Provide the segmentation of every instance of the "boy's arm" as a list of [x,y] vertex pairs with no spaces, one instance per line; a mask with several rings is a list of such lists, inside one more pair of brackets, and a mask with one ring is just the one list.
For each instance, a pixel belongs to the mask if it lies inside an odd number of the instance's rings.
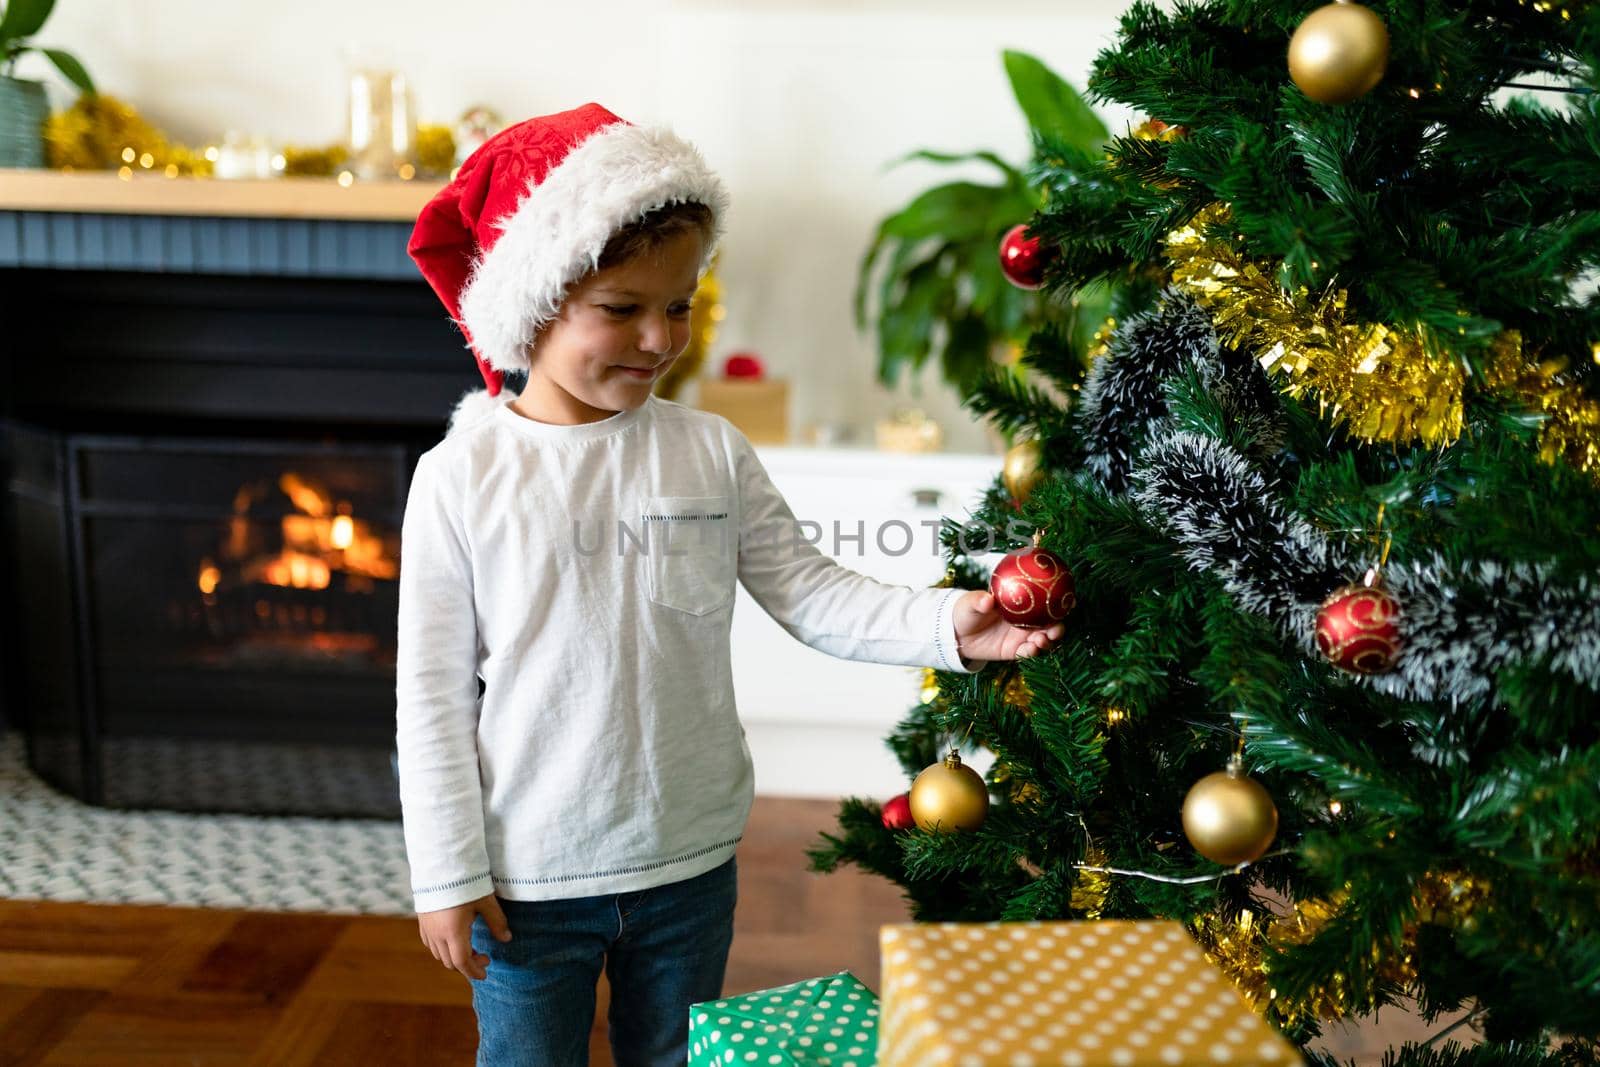
[[416,910],[423,912],[452,907],[493,893],[485,840],[476,735],[478,722],[477,635],[470,556],[460,519],[459,498],[426,454],[414,473],[403,521],[398,617],[396,735],[404,834]]
[[841,658],[888,664],[931,667],[968,674],[981,668],[985,663],[964,661],[959,654],[954,619],[955,602],[966,592],[955,588],[914,588],[883,583],[842,566],[799,536],[795,517],[743,435],[736,435],[735,462],[740,501],[738,578],[751,595],[784,629],[807,645]]

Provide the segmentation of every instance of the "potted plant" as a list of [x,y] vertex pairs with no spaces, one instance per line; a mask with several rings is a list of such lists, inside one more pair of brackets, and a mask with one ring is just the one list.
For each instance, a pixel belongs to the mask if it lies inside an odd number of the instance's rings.
[[0,12],[0,167],[39,167],[44,165],[42,127],[49,112],[44,83],[13,78],[18,57],[27,52],[34,51],[44,54],[67,79],[87,93],[95,93],[93,82],[78,59],[63,50],[32,45],[31,39],[41,28],[53,9],[55,0],[9,0]]
[[[1074,337],[1091,335],[1104,319],[1107,294],[1080,292],[1068,305],[1053,305],[1044,294],[1010,285],[1001,270],[997,251],[1001,238],[1012,226],[1027,222],[1042,205],[1042,195],[1021,170],[989,150],[955,154],[921,150],[898,161],[921,160],[942,164],[982,161],[1000,172],[998,185],[959,180],[929,189],[882,222],[859,268],[855,300],[856,322],[863,330],[875,316],[879,351],[878,378],[892,388],[903,369],[918,370],[936,354],[944,379],[965,394],[994,361],[1016,366],[1015,348],[1051,319],[1061,320]],[[1005,51],[1004,62],[1013,92],[1035,136],[1044,134],[1088,153],[1099,153],[1110,136],[1105,126],[1069,84],[1037,59],[1021,52]]]

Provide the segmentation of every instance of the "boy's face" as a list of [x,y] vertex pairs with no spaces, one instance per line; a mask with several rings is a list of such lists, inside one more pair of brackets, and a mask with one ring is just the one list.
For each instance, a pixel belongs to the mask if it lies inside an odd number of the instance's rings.
[[570,288],[556,317],[543,329],[531,348],[529,380],[514,406],[518,412],[537,421],[565,425],[594,422],[640,406],[649,398],[654,384],[684,350],[690,338],[690,303],[697,286],[705,238],[692,230],[669,238],[659,247],[621,264],[591,274]]

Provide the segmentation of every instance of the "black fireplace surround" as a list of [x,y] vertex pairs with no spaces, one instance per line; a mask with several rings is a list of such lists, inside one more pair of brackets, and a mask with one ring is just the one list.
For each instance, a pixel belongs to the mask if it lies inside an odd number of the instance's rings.
[[477,377],[461,338],[421,278],[361,278],[76,269],[13,265],[0,270],[0,469],[5,474],[0,639],[5,726],[24,733],[30,767],[50,784],[88,802],[118,808],[392,817],[399,812],[393,767],[394,653],[400,525],[410,476],[418,455],[438,440],[452,403]]

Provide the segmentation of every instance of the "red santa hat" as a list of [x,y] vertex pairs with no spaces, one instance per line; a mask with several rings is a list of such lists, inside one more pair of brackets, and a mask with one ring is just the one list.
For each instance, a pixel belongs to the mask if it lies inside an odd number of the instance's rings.
[[721,236],[728,198],[724,187],[694,148],[665,129],[632,125],[593,102],[573,110],[526,120],[495,134],[467,158],[451,182],[422,208],[407,250],[468,340],[487,388],[466,392],[451,414],[450,430],[472,423],[506,400],[501,394],[505,372],[528,369],[528,347],[540,327],[555,317],[569,286],[596,268],[606,243],[620,228],[661,207],[676,202],[698,202],[711,210],[714,220],[702,270]]

